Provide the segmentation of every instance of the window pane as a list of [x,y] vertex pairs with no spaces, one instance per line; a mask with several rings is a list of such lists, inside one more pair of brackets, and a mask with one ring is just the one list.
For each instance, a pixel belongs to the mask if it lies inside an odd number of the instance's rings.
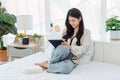
[[111,0],[107,1],[107,16],[108,18],[112,16],[120,16],[120,6],[119,8],[120,4],[120,0]]

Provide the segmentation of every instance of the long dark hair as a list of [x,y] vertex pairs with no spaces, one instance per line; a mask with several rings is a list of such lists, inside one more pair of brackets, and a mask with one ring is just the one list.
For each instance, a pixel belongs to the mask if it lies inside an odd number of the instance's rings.
[[68,17],[70,17],[68,16],[74,17],[78,19],[81,17],[81,20],[79,24],[79,29],[77,35],[76,33],[77,42],[76,43],[79,47],[81,45],[80,41],[82,36],[84,32],[84,23],[81,11],[80,10],[76,8],[73,8],[68,11],[65,23],[67,30],[66,31],[66,35],[63,36],[63,38],[67,40],[69,38],[71,38],[74,33],[74,29],[73,28],[69,23]]

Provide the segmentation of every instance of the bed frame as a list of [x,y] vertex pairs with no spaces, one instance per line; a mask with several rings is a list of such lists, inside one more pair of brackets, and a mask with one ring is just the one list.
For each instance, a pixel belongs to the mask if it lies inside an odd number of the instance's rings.
[[93,59],[94,61],[98,61],[107,63],[120,64],[120,42],[118,41],[106,41],[108,42],[102,41],[95,41],[95,49]]

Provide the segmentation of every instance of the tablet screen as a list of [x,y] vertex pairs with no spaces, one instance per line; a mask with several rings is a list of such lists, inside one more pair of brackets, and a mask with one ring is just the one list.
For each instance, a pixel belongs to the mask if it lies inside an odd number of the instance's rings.
[[62,43],[60,42],[63,42],[63,40],[49,40],[49,41],[55,48]]

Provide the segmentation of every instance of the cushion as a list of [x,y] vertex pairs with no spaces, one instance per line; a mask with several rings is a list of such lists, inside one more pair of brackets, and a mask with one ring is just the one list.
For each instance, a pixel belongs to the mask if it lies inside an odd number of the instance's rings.
[[44,70],[39,66],[35,65],[31,66],[33,65],[29,66],[23,66],[25,67],[21,69],[22,72],[26,74],[37,73],[42,73]]
[[81,56],[79,62],[80,64],[89,62],[92,58],[93,57],[94,49],[94,41],[92,39],[91,42],[86,52],[82,55]]

